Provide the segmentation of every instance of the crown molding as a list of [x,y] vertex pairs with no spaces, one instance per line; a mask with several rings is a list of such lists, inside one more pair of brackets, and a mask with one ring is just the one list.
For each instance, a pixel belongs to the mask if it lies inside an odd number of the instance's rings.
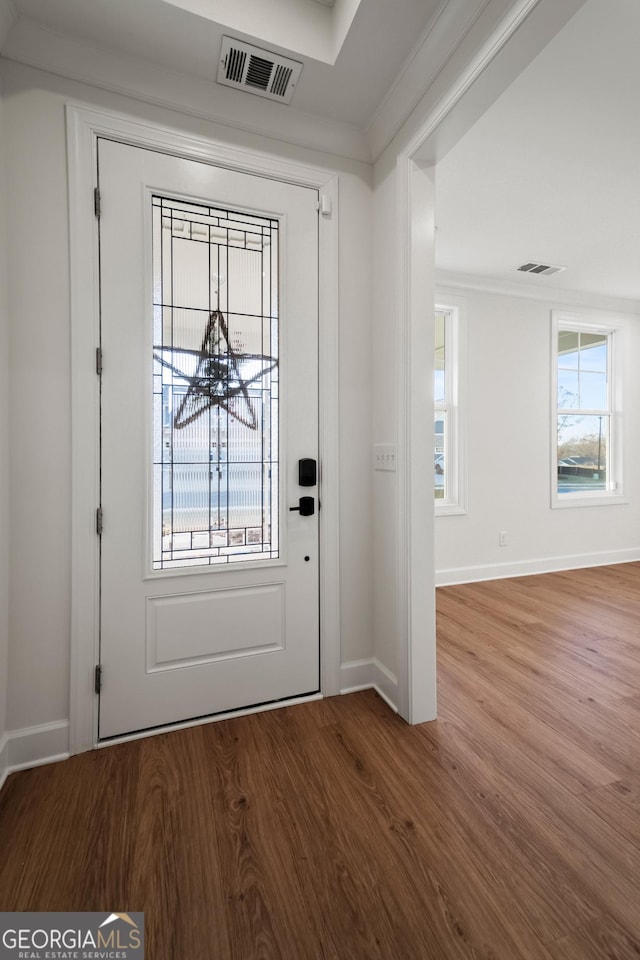
[[8,36],[13,26],[18,18],[16,9],[13,0],[0,0],[0,52],[3,52],[4,46]]
[[438,291],[444,289],[459,292],[474,292],[492,295],[505,296],[569,306],[636,314],[640,313],[640,300],[625,298],[599,293],[569,289],[547,285],[546,278],[540,276],[539,281],[543,286],[525,280],[519,281],[509,281],[502,278],[440,270],[436,270],[436,284]]
[[[441,0],[430,23],[366,128],[255,98],[203,78],[69,36],[16,14],[13,0],[0,0],[0,51],[5,59],[189,116],[289,144],[369,164],[378,158],[411,118],[415,128],[439,105],[436,126],[476,81],[535,7],[541,6],[550,25],[546,33],[539,28],[533,41],[525,51],[530,59],[558,28],[586,0],[565,0],[562,13],[549,11],[550,0]],[[466,129],[478,118],[475,114],[462,123]],[[498,94],[504,87],[504,78],[495,84]],[[495,99],[496,91],[492,89],[490,99]]]
[[372,162],[365,132],[353,125],[325,118],[261,99],[248,97],[244,93],[221,86],[213,81],[178,72],[148,61],[71,38],[27,19],[19,18],[12,29],[2,53],[5,59],[147,103],[248,133],[327,154],[367,163]]
[[396,152],[428,164],[436,164],[527,66],[587,0],[565,0],[559,5],[556,0],[472,0],[466,5],[446,0],[419,46],[376,113],[368,128],[371,153],[375,163],[393,139],[398,144]]
[[372,156],[375,161],[398,132],[437,78],[469,32],[492,0],[469,0],[464,4],[454,3],[450,0],[442,0],[434,16],[384,98],[376,110],[367,127]]

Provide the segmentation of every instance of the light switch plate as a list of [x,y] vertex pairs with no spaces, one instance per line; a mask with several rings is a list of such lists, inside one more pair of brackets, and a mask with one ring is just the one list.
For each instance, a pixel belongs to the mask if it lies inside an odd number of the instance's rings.
[[396,444],[376,444],[374,447],[374,470],[383,471],[396,471]]

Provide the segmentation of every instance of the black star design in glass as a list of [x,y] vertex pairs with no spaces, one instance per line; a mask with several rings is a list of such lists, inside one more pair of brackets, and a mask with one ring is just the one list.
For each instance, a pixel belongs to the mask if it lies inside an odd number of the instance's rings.
[[[258,426],[257,416],[249,394],[249,387],[277,366],[277,360],[267,355],[236,352],[229,341],[227,324],[222,313],[218,310],[209,315],[200,351],[172,346],[154,346],[154,358],[189,386],[175,413],[173,424],[175,429],[182,429],[213,407],[220,407],[250,429],[255,430]],[[192,366],[194,357],[196,362],[195,372],[191,375],[186,367]],[[255,371],[256,362],[260,364],[260,370]]]

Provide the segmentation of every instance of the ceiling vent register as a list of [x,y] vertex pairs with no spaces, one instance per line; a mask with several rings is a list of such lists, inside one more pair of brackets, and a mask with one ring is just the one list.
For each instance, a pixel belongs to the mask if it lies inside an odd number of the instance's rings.
[[217,81],[222,84],[241,89],[246,92],[283,103],[289,104],[302,69],[302,64],[258,47],[224,36],[222,42]]
[[527,262],[517,268],[517,272],[523,272],[540,276],[549,276],[566,270],[566,267],[535,262]]

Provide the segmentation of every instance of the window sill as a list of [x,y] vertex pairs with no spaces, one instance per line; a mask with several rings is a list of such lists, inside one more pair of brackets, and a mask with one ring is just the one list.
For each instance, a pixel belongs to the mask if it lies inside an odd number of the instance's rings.
[[602,496],[580,497],[568,495],[561,498],[553,498],[551,504],[551,509],[557,509],[602,506],[622,505],[629,504],[630,500],[622,495],[610,494],[606,494]]
[[443,503],[435,500],[435,516],[460,516],[468,514],[468,510],[459,504],[449,503]]

